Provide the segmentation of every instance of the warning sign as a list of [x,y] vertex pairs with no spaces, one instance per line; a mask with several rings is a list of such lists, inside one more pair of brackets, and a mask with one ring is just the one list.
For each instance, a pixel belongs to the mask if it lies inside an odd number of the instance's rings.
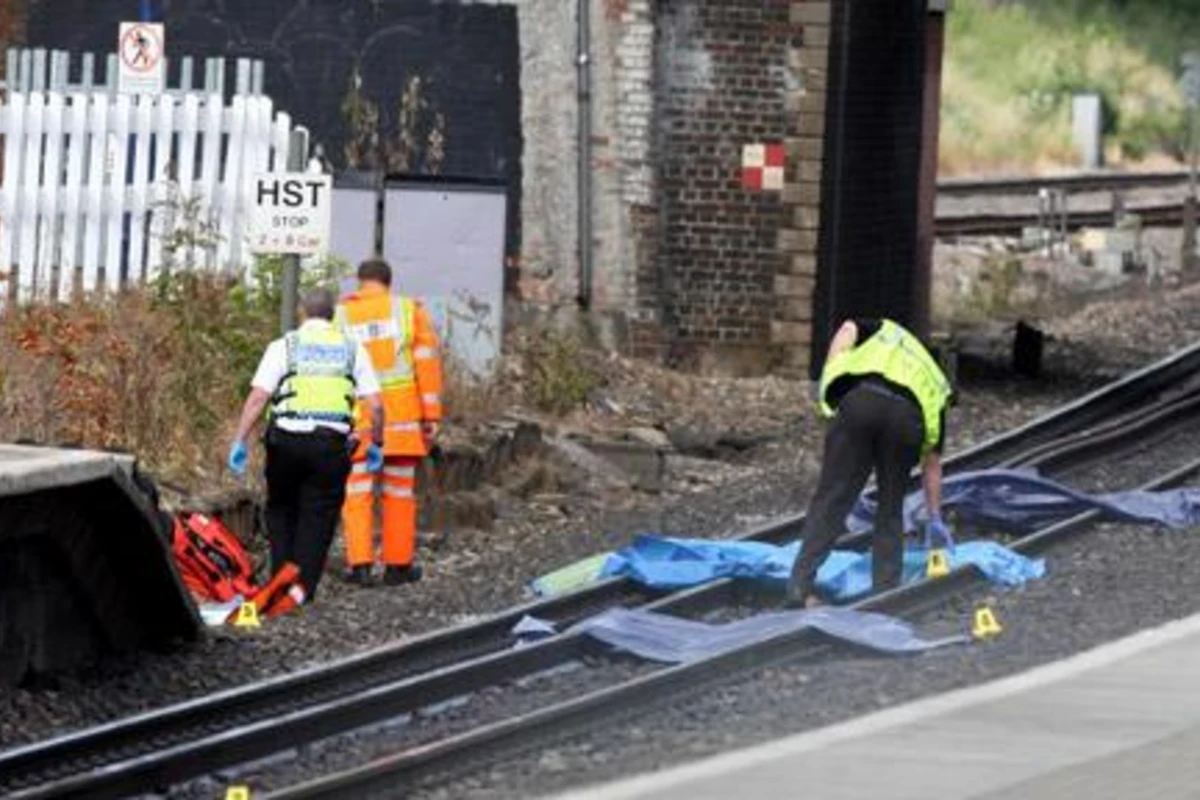
[[120,24],[117,52],[119,68],[118,88],[121,93],[160,94],[165,88],[165,29],[161,23],[125,22]]
[[251,253],[278,254],[318,255],[328,251],[332,209],[332,178],[328,175],[301,173],[262,173],[254,176],[252,186],[252,205],[248,219],[249,248]]

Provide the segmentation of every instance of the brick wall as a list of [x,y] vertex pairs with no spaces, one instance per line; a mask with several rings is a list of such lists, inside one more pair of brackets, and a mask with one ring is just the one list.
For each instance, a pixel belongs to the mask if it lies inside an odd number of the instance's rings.
[[[815,260],[816,192],[796,193],[797,182],[819,183],[824,58],[829,18],[828,0],[658,0],[655,97],[658,217],[646,214],[636,235],[641,246],[637,287],[638,309],[648,323],[655,308],[661,337],[672,361],[736,372],[757,372],[777,364],[805,366]],[[764,180],[763,158],[776,176]],[[805,89],[810,81],[822,90],[812,95]]]

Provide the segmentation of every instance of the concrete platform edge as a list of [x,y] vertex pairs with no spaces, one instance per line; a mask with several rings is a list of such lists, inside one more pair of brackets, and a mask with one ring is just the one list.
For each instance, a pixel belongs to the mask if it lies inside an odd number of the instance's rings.
[[622,800],[641,797],[653,797],[657,793],[732,771],[770,762],[979,704],[985,703],[1065,680],[1200,633],[1199,614],[1178,620],[1105,644],[1070,657],[981,685],[952,691],[763,744],[710,757],[680,766],[604,784],[597,784],[545,797],[557,800]]

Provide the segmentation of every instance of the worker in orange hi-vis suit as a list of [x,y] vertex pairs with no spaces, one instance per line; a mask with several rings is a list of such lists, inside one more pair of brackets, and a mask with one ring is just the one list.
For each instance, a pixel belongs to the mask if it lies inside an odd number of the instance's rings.
[[[435,439],[442,416],[443,378],[437,336],[427,311],[416,300],[391,294],[392,269],[384,260],[370,258],[358,268],[358,290],[344,298],[336,318],[349,338],[362,344],[370,357],[382,390],[384,417],[384,466],[382,472],[382,555],[385,584],[396,585],[420,580],[422,569],[415,561],[417,517],[415,489],[417,467]],[[374,561],[375,476],[367,470],[366,451],[370,419],[356,414],[356,426],[362,440],[354,456],[342,515],[350,582],[369,585]]]

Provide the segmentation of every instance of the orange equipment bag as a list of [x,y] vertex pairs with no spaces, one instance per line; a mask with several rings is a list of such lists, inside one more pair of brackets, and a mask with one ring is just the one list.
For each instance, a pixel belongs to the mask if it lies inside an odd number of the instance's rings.
[[173,554],[183,581],[189,590],[200,600],[227,602],[240,594],[246,600],[253,598],[259,591],[254,579],[254,568],[239,539],[218,520],[202,513],[175,517],[173,535]]

